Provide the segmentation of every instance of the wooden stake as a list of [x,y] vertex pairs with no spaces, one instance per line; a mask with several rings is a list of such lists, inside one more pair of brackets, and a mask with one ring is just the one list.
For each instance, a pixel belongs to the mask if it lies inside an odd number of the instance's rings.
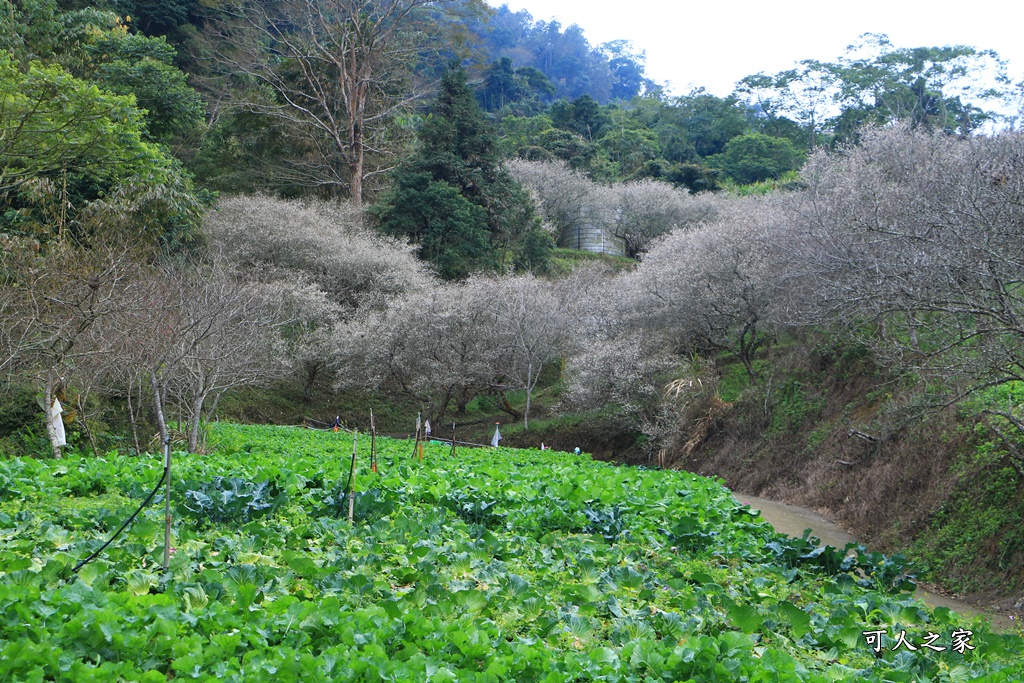
[[370,413],[371,435],[371,472],[379,474],[377,463],[376,444],[376,433],[374,416],[371,408]]
[[449,456],[455,456],[456,452],[456,424],[457,423],[453,422],[452,443],[451,451]]
[[419,412],[417,416],[415,438],[413,451],[412,455],[413,459],[417,457],[419,449],[421,434],[421,417]]

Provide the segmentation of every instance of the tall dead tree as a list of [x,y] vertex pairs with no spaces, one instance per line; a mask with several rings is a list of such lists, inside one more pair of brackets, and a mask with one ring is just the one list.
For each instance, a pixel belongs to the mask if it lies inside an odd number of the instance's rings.
[[299,186],[320,188],[337,197],[346,193],[355,206],[362,204],[364,179],[385,171],[390,153],[389,125],[397,115],[426,92],[412,82],[411,63],[424,48],[423,34],[418,25],[420,9],[444,4],[435,0],[284,0],[280,2],[230,2],[210,27],[211,47],[222,74],[233,84],[225,104],[243,110],[273,117],[283,124],[279,130],[306,153],[286,160],[280,169],[289,181]]

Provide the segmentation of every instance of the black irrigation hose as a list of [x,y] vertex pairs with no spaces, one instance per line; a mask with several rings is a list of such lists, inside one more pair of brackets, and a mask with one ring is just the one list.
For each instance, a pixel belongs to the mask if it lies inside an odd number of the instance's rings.
[[97,558],[131,523],[138,515],[151,501],[166,480],[168,472],[167,466],[165,465],[162,476],[154,488],[140,506],[102,546],[77,564],[72,570],[72,574],[77,573],[83,566]]
[[354,467],[350,467],[348,479],[344,488],[343,497],[346,498],[350,494]]

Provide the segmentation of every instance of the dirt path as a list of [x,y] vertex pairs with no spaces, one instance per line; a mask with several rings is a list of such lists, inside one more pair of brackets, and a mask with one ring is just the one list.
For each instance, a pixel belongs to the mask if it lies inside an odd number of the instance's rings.
[[[752,508],[760,510],[763,517],[779,532],[789,536],[800,537],[807,528],[825,544],[841,548],[850,542],[856,542],[855,538],[828,519],[812,510],[738,493],[733,493],[740,504],[749,504]],[[1016,626],[1013,621],[1004,615],[983,612],[963,601],[934,593],[919,586],[915,593],[916,597],[932,607],[946,607],[962,615],[987,617],[995,629],[1004,631],[1015,630]]]

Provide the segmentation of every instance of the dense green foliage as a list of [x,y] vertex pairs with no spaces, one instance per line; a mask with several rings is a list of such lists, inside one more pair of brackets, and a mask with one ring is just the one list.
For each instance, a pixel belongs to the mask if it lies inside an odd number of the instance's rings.
[[0,74],[4,136],[5,179],[1,189],[10,190],[15,180],[52,174],[56,171],[78,172],[95,181],[133,173],[153,173],[159,166],[159,152],[140,140],[143,129],[140,113],[130,98],[106,93],[96,86],[75,78],[58,66],[46,66],[34,61],[26,72],[22,72],[7,55],[0,55]]
[[484,73],[484,79],[477,92],[477,96],[483,109],[487,111],[494,111],[508,108],[531,114],[544,109],[546,105],[543,99],[549,99],[555,94],[555,88],[543,73],[534,67],[524,67],[514,68],[510,58],[504,57],[489,66]]
[[[159,460],[121,458],[71,459],[64,463],[14,460],[0,462],[0,670],[8,680],[96,681],[114,680],[295,681],[382,680],[565,681],[747,680],[752,681],[1011,681],[1021,674],[1019,636],[999,635],[940,608],[931,612],[898,590],[899,564],[861,550],[852,559],[797,539],[784,539],[716,482],[680,472],[619,468],[560,453],[498,449],[475,451],[428,443],[423,460],[411,458],[411,443],[380,440],[380,476],[367,472],[368,440],[361,438],[355,526],[339,515],[337,487],[346,475],[352,440],[344,433],[218,425],[211,436],[218,452],[204,457],[175,455],[175,481],[203,481],[218,471],[239,480],[213,479],[215,488],[253,494],[255,482],[274,482],[278,505],[257,518],[240,505],[221,508],[220,517],[180,516],[175,523],[173,556],[167,574],[159,568],[162,511],[151,510],[97,560],[70,576],[71,565],[94,549],[160,475]],[[919,644],[928,632],[939,633],[947,650],[892,651],[900,631]],[[971,628],[973,649],[961,654],[948,648],[952,630]],[[878,658],[861,632],[885,632]],[[188,484],[177,483],[174,500],[189,506]]]
[[776,138],[760,133],[749,133],[729,140],[722,154],[712,158],[712,162],[720,166],[730,177],[743,184],[757,183],[782,176],[787,172],[796,170],[802,161],[802,155],[788,139]]
[[174,66],[176,51],[164,39],[133,34],[119,15],[93,8],[63,11],[55,1],[11,3],[2,12],[10,30],[0,51],[0,127],[5,131],[0,147],[0,231],[46,240],[67,235],[80,238],[111,231],[130,220],[133,233],[175,249],[194,243],[203,196],[164,145],[196,132],[202,122],[202,100],[186,82],[186,74]]
[[[696,192],[719,189],[725,179],[745,184],[775,177],[800,166],[804,158],[804,140],[798,124],[767,121],[736,97],[720,98],[698,90],[688,95],[672,98],[652,96],[634,99],[631,103],[601,105],[587,94],[573,100],[556,100],[547,111],[527,118],[509,111],[499,117],[502,150],[508,155],[531,160],[559,160],[599,181],[628,181],[648,178],[661,180]],[[741,147],[726,158],[726,145],[735,139]]]

